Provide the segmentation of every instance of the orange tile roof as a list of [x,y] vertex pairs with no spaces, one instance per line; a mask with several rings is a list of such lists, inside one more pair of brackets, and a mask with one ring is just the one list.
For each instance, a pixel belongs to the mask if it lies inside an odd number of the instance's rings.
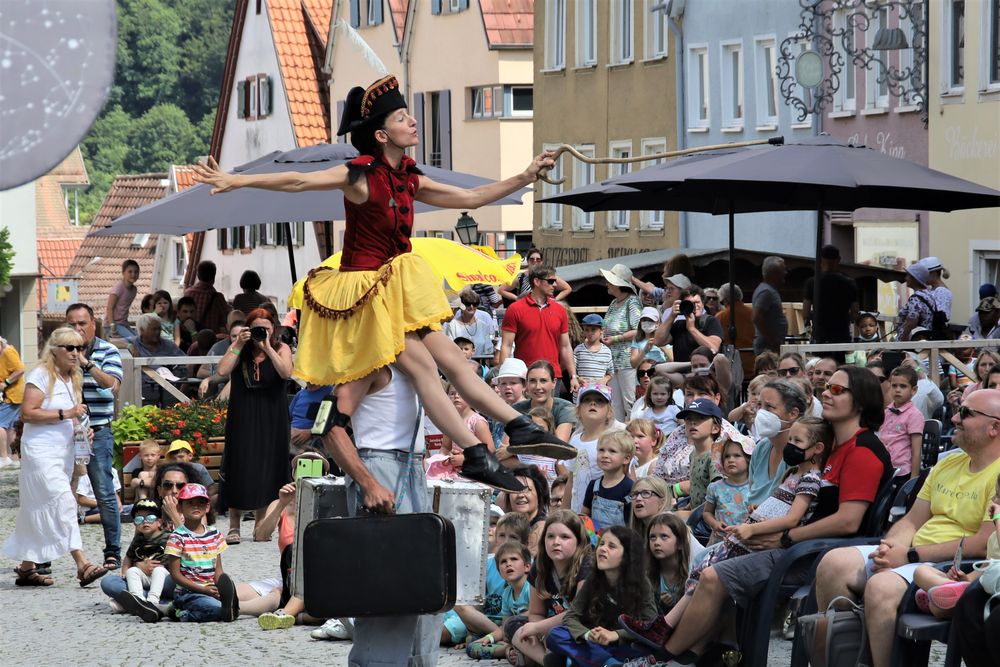
[[193,180],[194,173],[192,165],[172,165],[171,169],[173,178],[176,185],[176,191],[181,192],[198,184]]
[[71,184],[88,185],[89,181],[86,167],[79,147],[77,145],[63,161],[47,174],[62,183]]
[[391,12],[394,30],[397,43],[402,42],[409,2],[409,0],[388,0],[389,7]]
[[[45,276],[58,277],[63,277],[67,275],[69,267],[82,242],[82,238],[72,239],[40,239],[36,240],[39,265],[39,273]],[[47,299],[48,279],[40,278],[38,288],[39,309],[43,315],[47,312],[46,303]]]
[[514,47],[521,46],[530,47],[533,43],[534,0],[479,0],[484,26],[490,47]]
[[327,31],[329,26],[333,0],[268,0],[269,16],[283,81],[283,87],[287,99],[297,143],[299,147],[330,141],[329,115],[325,81],[321,71]]
[[[66,273],[72,276],[78,276],[78,300],[93,306],[97,317],[103,317],[107,296],[112,287],[120,280],[122,262],[126,259],[135,259],[140,265],[140,276],[137,284],[138,295],[132,305],[130,316],[139,315],[140,297],[150,291],[157,235],[122,235],[84,238]],[[167,173],[152,173],[139,175],[121,175],[116,178],[92,224],[93,229],[105,227],[121,215],[156,201],[167,195]],[[133,246],[133,240],[145,241],[139,246]]]

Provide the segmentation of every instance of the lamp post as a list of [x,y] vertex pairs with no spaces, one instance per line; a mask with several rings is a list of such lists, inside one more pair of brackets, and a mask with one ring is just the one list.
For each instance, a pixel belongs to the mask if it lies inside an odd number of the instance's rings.
[[455,227],[456,233],[460,242],[465,245],[477,245],[479,241],[478,223],[469,215],[467,211],[463,211],[459,217]]
[[[927,0],[843,0],[832,2],[825,0],[800,0],[800,25],[796,33],[781,42],[776,71],[780,84],[780,92],[786,104],[797,112],[799,121],[831,104],[841,84],[841,76],[849,62],[862,69],[878,71],[877,84],[886,88],[890,94],[918,107],[922,121],[927,125],[927,75],[928,49],[927,26],[928,9]],[[900,58],[894,66],[889,62],[889,52],[912,49],[912,57],[906,67]],[[877,27],[874,38],[864,40],[864,46],[857,46],[855,32],[866,33]],[[898,26],[889,28],[888,21],[893,12],[897,13],[899,23],[907,25],[909,32]]]

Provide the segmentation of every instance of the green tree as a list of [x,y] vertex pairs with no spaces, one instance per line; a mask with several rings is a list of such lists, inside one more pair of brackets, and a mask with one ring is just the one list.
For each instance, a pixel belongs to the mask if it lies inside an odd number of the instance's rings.
[[182,22],[173,9],[160,0],[118,0],[118,43],[117,54],[118,64],[111,102],[119,104],[134,117],[138,117],[156,104],[175,101],[178,97],[181,55],[184,46],[181,42]]
[[5,286],[10,284],[10,278],[13,267],[13,261],[16,254],[10,241],[10,232],[8,227],[4,226],[0,231],[0,287]]
[[179,71],[179,90],[178,105],[185,110],[193,122],[208,113],[214,114],[217,104],[224,67],[228,42],[231,29],[235,0],[215,0],[208,2],[201,0],[166,0],[174,9],[182,23],[182,52],[189,55],[181,59]]
[[116,175],[123,173],[130,150],[130,144],[133,118],[119,106],[112,106],[95,123],[81,145],[82,152],[86,162],[91,187],[80,197],[81,220],[89,224],[98,211],[108,190]]
[[142,173],[164,171],[172,164],[181,164],[186,163],[195,156],[204,153],[204,144],[198,139],[197,130],[182,109],[173,104],[158,104],[148,111],[133,124],[130,134],[130,150],[125,165],[128,173]]

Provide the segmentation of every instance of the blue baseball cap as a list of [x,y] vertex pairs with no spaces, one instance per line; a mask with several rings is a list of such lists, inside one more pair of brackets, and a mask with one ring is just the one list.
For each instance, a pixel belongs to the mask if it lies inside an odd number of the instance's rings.
[[582,318],[582,325],[589,326],[595,326],[604,327],[604,319],[599,315],[595,313],[591,313]]
[[677,419],[682,419],[692,415],[699,415],[717,418],[721,420],[723,416],[719,406],[714,403],[710,400],[704,398],[693,401],[677,414]]
[[587,384],[580,388],[577,398],[576,404],[580,405],[584,397],[591,394],[598,394],[609,403],[612,403],[612,392],[611,388],[604,384]]

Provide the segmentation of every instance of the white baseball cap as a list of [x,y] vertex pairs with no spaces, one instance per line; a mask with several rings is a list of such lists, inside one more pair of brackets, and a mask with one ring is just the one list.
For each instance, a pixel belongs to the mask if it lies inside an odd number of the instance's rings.
[[514,357],[509,357],[501,364],[495,377],[498,379],[508,377],[518,378],[525,381],[527,373],[527,367],[524,361]]

